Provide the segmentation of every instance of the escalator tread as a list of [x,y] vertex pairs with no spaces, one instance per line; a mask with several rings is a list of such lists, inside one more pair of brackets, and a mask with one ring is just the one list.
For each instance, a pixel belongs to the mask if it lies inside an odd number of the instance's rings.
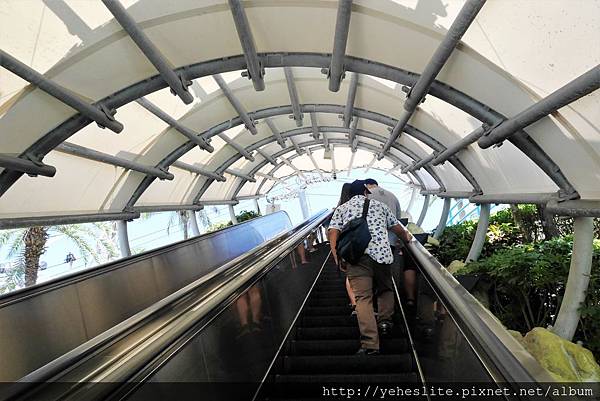
[[[415,365],[406,337],[403,322],[395,316],[396,325],[390,338],[381,338],[381,355],[374,356],[354,355],[360,346],[360,334],[356,318],[352,315],[345,289],[345,278],[338,273],[334,265],[328,264],[324,269],[313,289],[290,337],[287,345],[283,350],[276,368],[271,372],[270,381],[275,384],[290,383],[399,383],[403,382],[414,383],[418,382],[418,377],[415,371]],[[268,394],[267,390],[266,399],[290,400],[298,396],[293,394]]]

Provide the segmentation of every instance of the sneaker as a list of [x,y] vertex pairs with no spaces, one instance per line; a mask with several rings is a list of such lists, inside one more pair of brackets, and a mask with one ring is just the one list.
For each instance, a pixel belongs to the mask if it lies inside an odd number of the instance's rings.
[[380,354],[379,350],[377,349],[360,348],[356,353],[355,355],[360,356],[362,355],[367,356],[375,356]]
[[387,321],[383,321],[378,324],[379,334],[381,336],[387,336],[391,334],[393,327],[393,322],[389,321],[385,320]]

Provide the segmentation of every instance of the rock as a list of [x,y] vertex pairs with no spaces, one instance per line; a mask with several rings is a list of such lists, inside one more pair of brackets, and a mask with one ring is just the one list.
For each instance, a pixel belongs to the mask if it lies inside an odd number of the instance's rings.
[[461,261],[457,260],[455,260],[451,262],[446,269],[452,274],[454,275],[456,273],[465,266],[465,263]]
[[523,345],[524,345],[524,339],[521,333],[517,331],[513,330],[507,330],[517,341]]
[[426,232],[420,227],[414,223],[412,222],[410,222],[406,227],[410,233],[415,234],[422,234]]
[[523,345],[542,366],[559,382],[596,382],[600,381],[600,367],[595,360],[593,354],[585,348],[568,341],[562,338],[546,329],[540,327],[536,327],[526,334],[523,341]]
[[427,244],[428,244],[432,245],[436,247],[439,247],[440,243],[439,240],[438,240],[431,236],[429,236],[427,240]]

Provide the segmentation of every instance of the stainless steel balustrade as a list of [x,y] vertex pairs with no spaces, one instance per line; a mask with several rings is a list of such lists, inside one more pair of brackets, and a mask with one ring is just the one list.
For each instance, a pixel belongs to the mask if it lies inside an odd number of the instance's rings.
[[494,380],[499,383],[504,382],[506,386],[511,384],[543,382],[550,383],[555,381],[524,348],[510,334],[491,312],[487,309],[458,282],[417,240],[413,239],[407,246],[424,276],[434,290],[446,309],[463,332],[478,357]]
[[[23,378],[20,382],[30,382],[32,387],[41,382],[48,381],[67,382],[71,384],[65,388],[60,386],[39,389],[31,388],[27,396],[38,396],[43,395],[44,399],[104,399],[114,388],[110,383],[118,386],[153,359],[158,353],[193,326],[206,317],[227,300],[237,289],[257,276],[267,271],[294,249],[297,243],[322,224],[331,213],[328,211],[322,211],[292,230],[266,242],[257,248],[242,255],[163,299],[90,341],[82,345]],[[19,394],[12,394],[21,396],[24,388],[18,387]],[[70,368],[77,364],[77,369]]]
[[51,281],[0,296],[0,381],[15,381],[86,342],[140,311],[243,253],[250,250],[276,235],[289,230],[291,224],[286,212],[278,212],[225,229],[103,265],[64,276]]

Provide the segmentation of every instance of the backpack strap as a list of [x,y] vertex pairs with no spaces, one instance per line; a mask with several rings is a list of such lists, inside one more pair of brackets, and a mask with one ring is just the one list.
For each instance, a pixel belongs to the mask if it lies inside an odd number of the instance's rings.
[[363,205],[362,218],[366,218],[367,217],[370,201],[370,199],[366,198],[364,203]]

